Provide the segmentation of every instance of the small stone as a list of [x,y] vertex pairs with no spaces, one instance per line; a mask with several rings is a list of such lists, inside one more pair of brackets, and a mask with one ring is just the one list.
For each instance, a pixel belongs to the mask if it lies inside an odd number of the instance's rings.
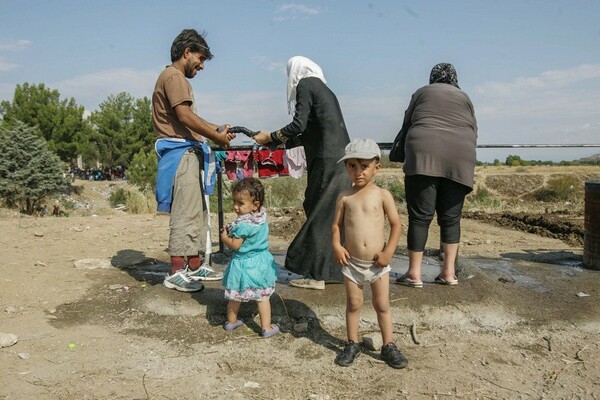
[[74,267],[78,269],[87,269],[91,270],[96,269],[106,269],[111,268],[111,261],[108,259],[82,259],[74,262]]
[[30,358],[30,354],[29,353],[21,352],[23,353],[18,353],[18,357],[25,360]]
[[39,261],[38,261],[33,265],[36,267],[47,267],[47,264],[43,262]]
[[43,233],[39,232],[35,232],[34,235],[36,237],[43,237],[44,235]]
[[108,289],[111,290],[115,290],[123,288],[123,285],[121,284],[111,284],[113,285],[109,285]]
[[588,297],[591,295],[584,292],[580,292],[576,294],[578,295],[576,296],[581,297]]
[[363,345],[368,349],[374,351],[379,351],[383,345],[381,335],[380,333],[373,333],[365,335],[362,338]]
[[12,306],[9,306],[5,308],[5,312],[9,314],[12,313],[16,312],[17,310],[16,308]]
[[245,383],[244,382],[244,387],[247,388],[260,388],[260,384],[256,382],[249,381]]
[[307,332],[308,330],[308,323],[306,322],[302,322],[304,323],[298,323],[294,325],[294,331],[299,332]]
[[18,339],[18,338],[15,334],[5,333],[0,333],[0,348],[9,347],[17,343]]

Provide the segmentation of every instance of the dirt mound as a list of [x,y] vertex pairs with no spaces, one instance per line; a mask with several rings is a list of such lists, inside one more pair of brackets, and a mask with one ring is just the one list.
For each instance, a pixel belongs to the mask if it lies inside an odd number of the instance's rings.
[[480,212],[464,212],[463,217],[474,219],[502,227],[506,227],[538,235],[544,237],[559,239],[572,246],[582,246],[584,238],[584,222],[581,215],[563,214],[558,214],[554,213],[546,214],[512,213],[506,212],[495,214]]

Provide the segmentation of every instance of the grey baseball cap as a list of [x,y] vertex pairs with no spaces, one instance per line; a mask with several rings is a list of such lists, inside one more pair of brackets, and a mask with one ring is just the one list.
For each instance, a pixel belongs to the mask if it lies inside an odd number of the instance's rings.
[[379,147],[375,141],[371,139],[365,138],[359,138],[357,139],[353,139],[345,148],[345,154],[338,162],[338,163],[344,160],[352,158],[365,159],[381,158],[381,151]]

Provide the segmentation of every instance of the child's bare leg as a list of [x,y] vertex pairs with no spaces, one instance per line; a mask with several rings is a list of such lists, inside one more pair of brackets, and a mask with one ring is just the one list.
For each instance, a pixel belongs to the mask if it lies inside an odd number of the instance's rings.
[[241,306],[241,302],[230,300],[228,304],[227,311],[227,322],[231,324],[235,324],[238,320],[238,314]]
[[271,321],[271,307],[269,299],[262,301],[257,301],[257,305],[261,323],[261,328],[264,330],[272,330]]
[[384,345],[394,341],[393,338],[393,330],[392,319],[389,300],[389,275],[387,272],[379,279],[371,284],[372,298],[372,303],[376,313],[382,336],[383,343]]
[[346,292],[346,313],[347,333],[348,341],[358,343],[358,328],[360,316],[360,312],[363,302],[363,288],[344,276],[344,280]]

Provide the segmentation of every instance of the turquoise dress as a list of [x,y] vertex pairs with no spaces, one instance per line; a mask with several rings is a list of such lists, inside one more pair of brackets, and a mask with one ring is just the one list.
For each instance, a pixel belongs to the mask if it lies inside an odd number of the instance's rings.
[[264,217],[257,221],[239,220],[229,230],[229,236],[244,239],[241,247],[233,252],[232,258],[225,271],[222,283],[225,288],[225,297],[230,300],[245,302],[252,300],[259,301],[268,300],[274,291],[279,269],[268,249],[269,245],[268,241],[269,227]]

